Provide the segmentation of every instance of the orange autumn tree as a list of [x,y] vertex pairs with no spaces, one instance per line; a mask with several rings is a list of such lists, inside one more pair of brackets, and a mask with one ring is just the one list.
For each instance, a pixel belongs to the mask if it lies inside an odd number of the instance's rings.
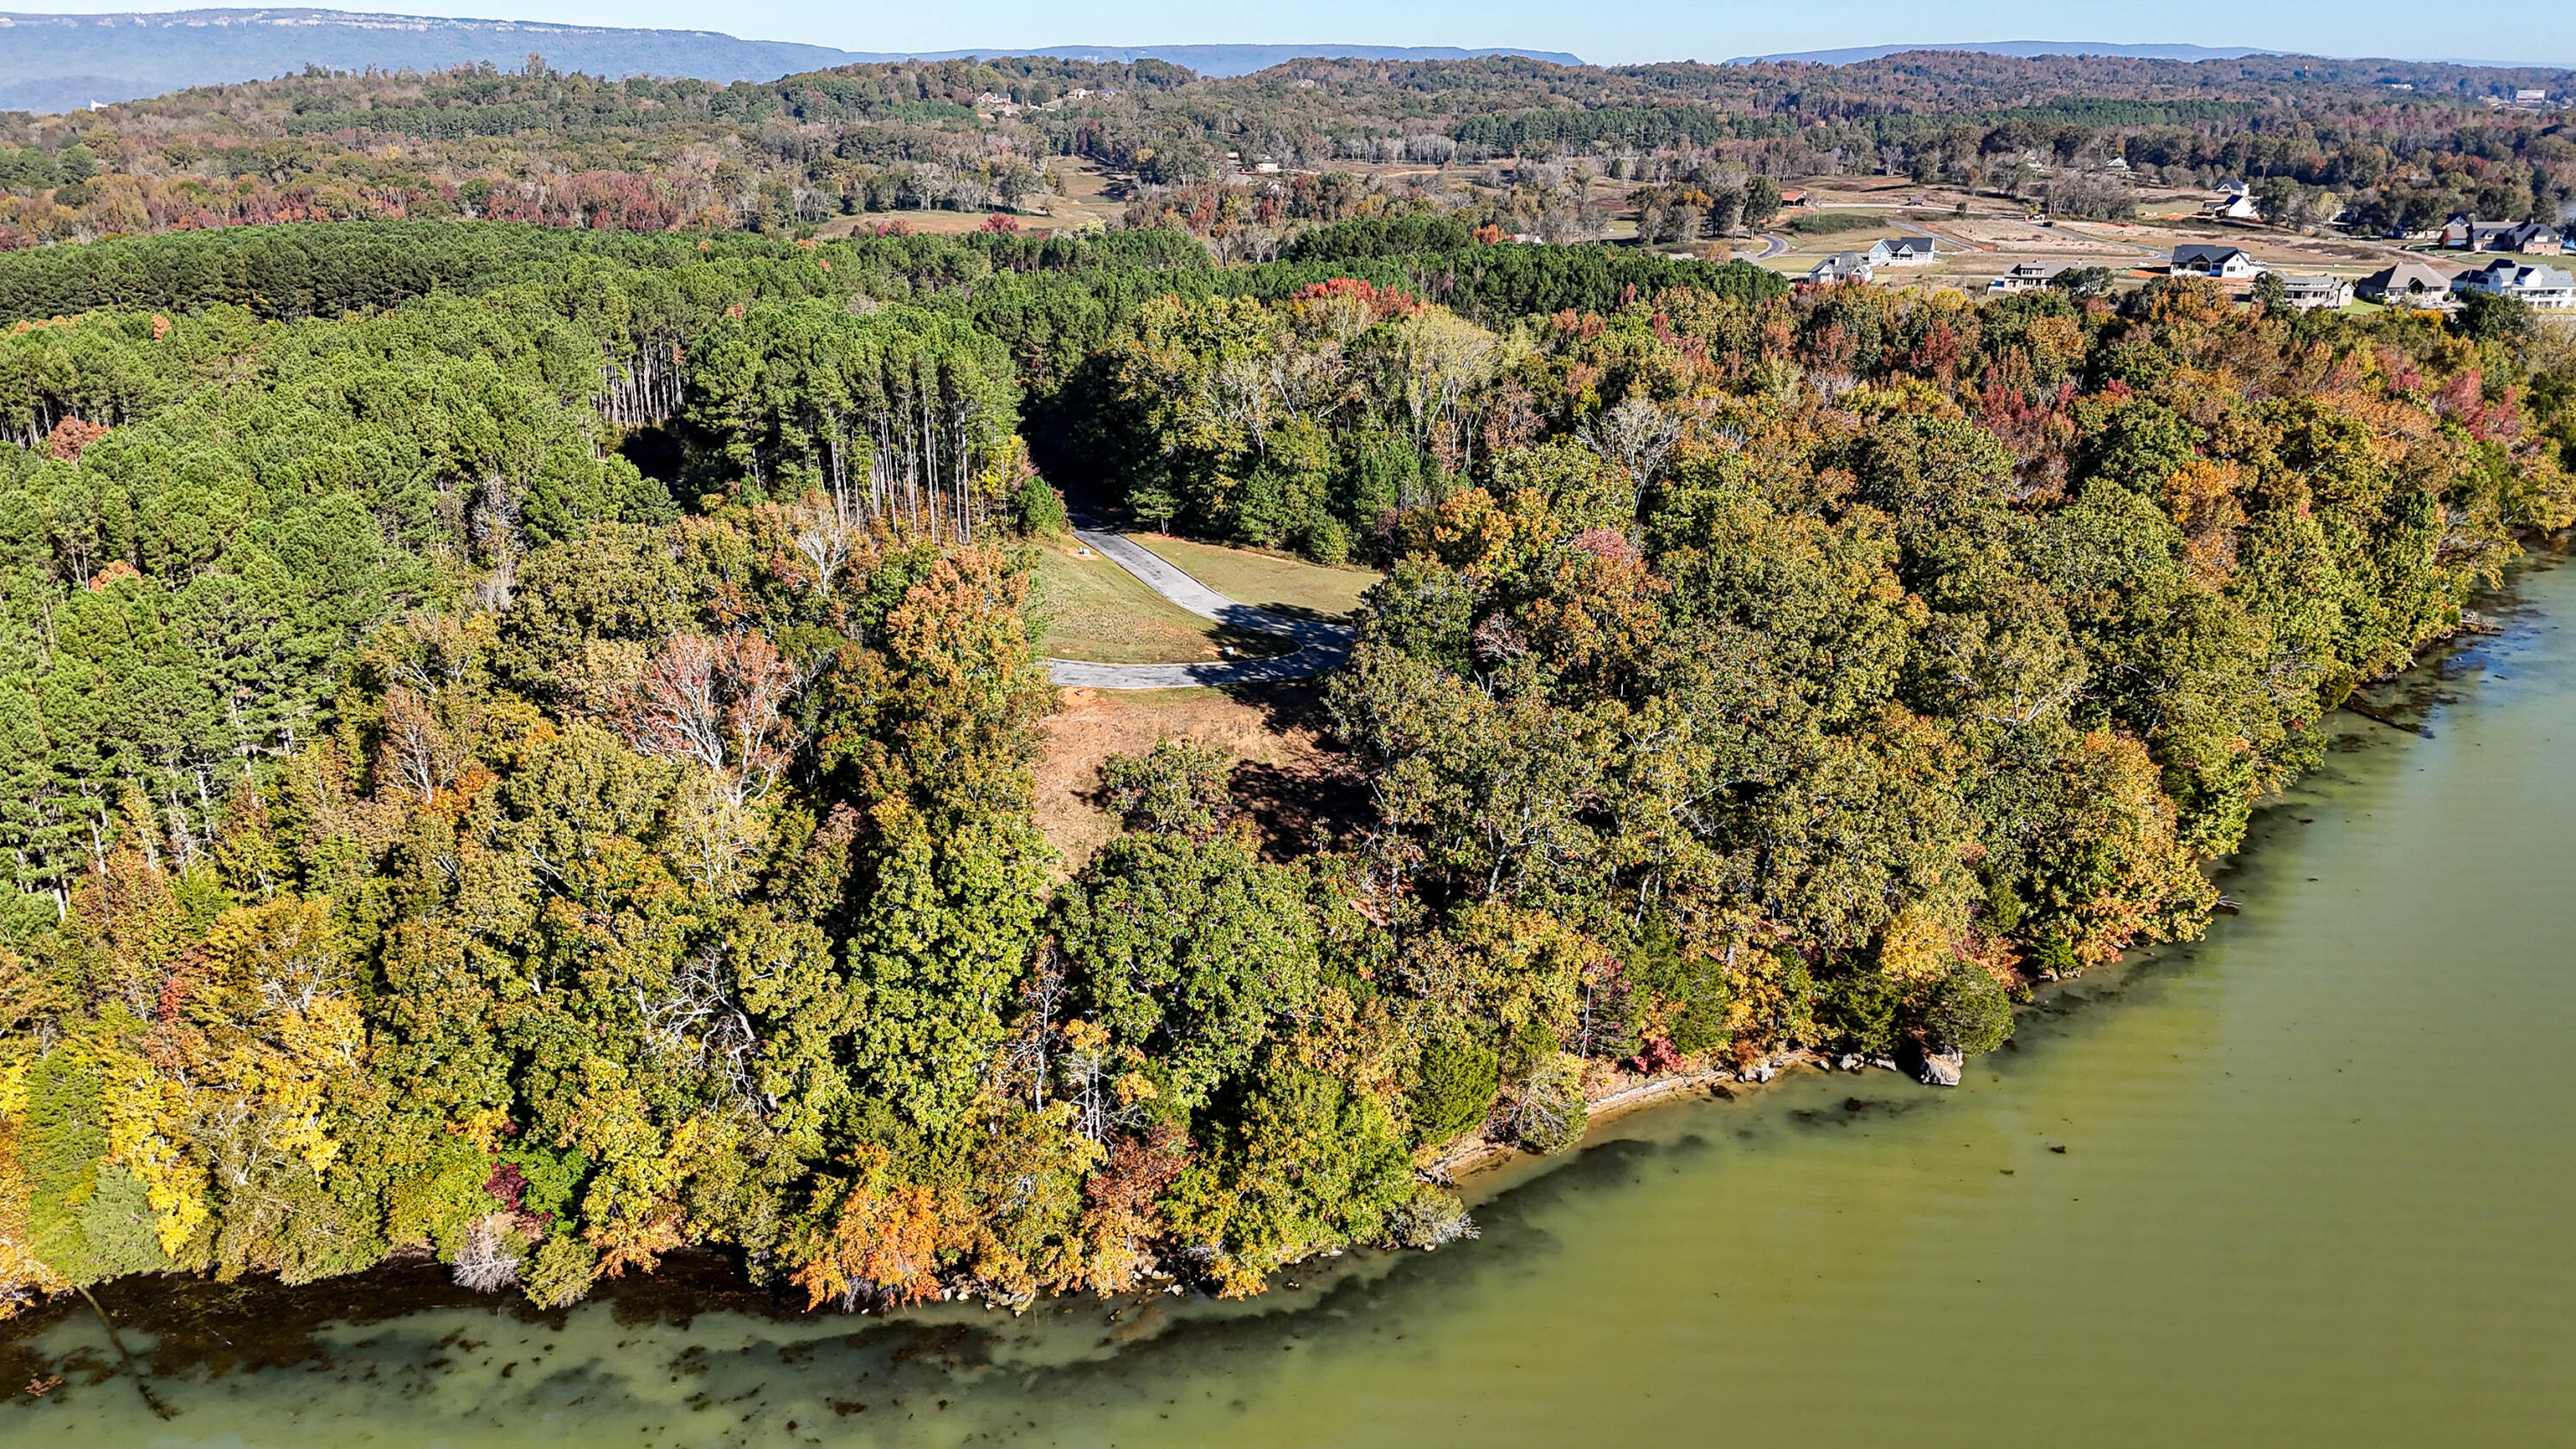
[[957,1205],[949,1194],[898,1175],[890,1151],[876,1144],[861,1144],[848,1155],[849,1177],[825,1179],[815,1192],[814,1216],[803,1245],[803,1264],[789,1279],[808,1293],[808,1308],[836,1302],[845,1310],[869,1300],[895,1305],[921,1301],[935,1293],[939,1252],[948,1247]]

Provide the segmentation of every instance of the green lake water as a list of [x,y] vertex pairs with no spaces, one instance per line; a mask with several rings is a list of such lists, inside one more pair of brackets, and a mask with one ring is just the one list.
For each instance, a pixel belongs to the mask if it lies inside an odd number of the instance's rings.
[[161,1409],[154,1413],[86,1308],[21,1329],[13,1364],[66,1368],[64,1388],[0,1408],[0,1439],[12,1445],[1044,1444],[1162,1446],[1855,1442],[1974,1446],[2576,1444],[2576,956],[2570,945],[2576,794],[2576,568],[2541,568],[2491,608],[2507,628],[2379,696],[2431,738],[2339,715],[2326,767],[2264,815],[2222,886],[2244,906],[2197,945],[2163,949],[2052,995],[1953,1092],[1884,1074],[1797,1074],[1737,1100],[1670,1106],[1614,1123],[1579,1155],[1519,1167],[1479,1185],[1482,1239],[1429,1254],[1352,1254],[1260,1301],[1064,1305],[1023,1316],[947,1307],[890,1320],[748,1312],[666,1283],[549,1319],[449,1303],[354,1323],[334,1316],[368,1291],[184,1290],[200,1308],[186,1327],[126,1334]]

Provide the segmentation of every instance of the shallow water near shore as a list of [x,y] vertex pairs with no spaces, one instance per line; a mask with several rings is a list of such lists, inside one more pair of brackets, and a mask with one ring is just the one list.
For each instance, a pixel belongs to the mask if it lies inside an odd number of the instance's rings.
[[1059,1304],[1024,1316],[947,1306],[885,1320],[785,1315],[677,1280],[549,1318],[459,1299],[420,1269],[305,1295],[194,1287],[185,1321],[123,1334],[151,1401],[86,1306],[21,1328],[0,1370],[61,1372],[63,1387],[0,1407],[0,1437],[15,1445],[626,1444],[1527,1445],[1816,1437],[1931,1445],[2576,1443],[2576,1073],[2576,963],[2567,910],[2576,893],[2576,567],[2539,567],[2490,608],[2507,628],[2373,696],[2431,738],[2339,714],[2325,768],[2266,812],[2222,886],[2244,906],[2197,945],[2162,949],[2052,994],[1952,1092],[1882,1074],[1798,1074],[1740,1099],[1662,1107],[1619,1121],[1576,1156],[1516,1166],[1477,1184],[1484,1238],[1429,1254],[1349,1254],[1252,1303]]

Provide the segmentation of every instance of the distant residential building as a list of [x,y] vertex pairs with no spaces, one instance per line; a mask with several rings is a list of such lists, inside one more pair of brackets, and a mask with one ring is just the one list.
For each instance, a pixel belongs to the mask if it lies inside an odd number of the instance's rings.
[[2451,299],[2451,276],[2421,262],[2402,262],[2365,277],[2356,284],[2355,291],[2363,299],[2395,306],[2437,309],[2448,305]]
[[2535,222],[2513,223],[2479,220],[2464,216],[2453,216],[2440,233],[2440,244],[2448,249],[2557,255],[2563,252],[2564,239],[2560,231],[2545,223]]
[[2548,102],[2548,93],[2543,89],[2525,89],[2517,89],[2514,102],[2517,107],[2536,109],[2545,109]]
[[1998,293],[2021,292],[2045,287],[2058,274],[2072,263],[2034,260],[2019,262],[1989,281],[1988,291]]
[[1929,237],[1906,236],[1879,240],[1873,244],[1866,257],[1870,267],[1928,265],[1936,260],[1937,250],[1934,240]]
[[1873,270],[1868,260],[1863,254],[1845,251],[1820,261],[1809,273],[1807,281],[1821,285],[1872,281]]
[[2261,220],[2261,212],[2259,206],[2251,195],[2243,191],[2225,192],[2203,203],[2201,210],[2202,216],[2209,219],[2240,220]]
[[2330,274],[2282,274],[2283,299],[2289,306],[2302,311],[2339,308],[2352,301],[2354,286],[2350,281]]
[[2558,255],[2564,252],[2564,234],[2556,228],[2540,222],[2527,222],[2497,234],[2495,250],[2540,255]]
[[2537,264],[2523,264],[2500,259],[2481,269],[2460,274],[2452,283],[2454,292],[2480,292],[2519,300],[2541,310],[2576,309],[2576,276],[2563,269]]
[[2477,237],[2482,233],[2500,229],[2507,224],[2502,222],[2477,220],[2464,215],[2453,215],[2437,235],[2440,245],[2447,249],[2473,249]]
[[1784,189],[1780,194],[1781,205],[1785,207],[1805,207],[1808,203],[1809,197],[1805,189]]
[[2235,280],[2251,278],[2263,269],[2253,258],[2240,248],[2216,244],[2183,244],[2173,249],[2169,270],[2175,276],[2193,275]]

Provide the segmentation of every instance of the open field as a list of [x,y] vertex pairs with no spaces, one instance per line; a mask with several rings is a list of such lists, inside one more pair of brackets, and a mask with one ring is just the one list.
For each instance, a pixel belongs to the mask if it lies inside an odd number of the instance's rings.
[[[979,211],[905,209],[836,216],[821,223],[813,234],[820,240],[835,240],[883,232],[920,235],[962,235],[982,230],[991,212]],[[1048,230],[1045,217],[1020,217],[1021,226],[1027,230]]]
[[[1059,161],[1054,168],[1068,189],[1043,213],[1014,215],[1020,230],[1037,233],[1063,233],[1112,224],[1123,214],[1123,204],[1105,195],[1110,180],[1100,168],[1089,162]],[[813,235],[829,241],[893,228],[920,235],[959,235],[981,230],[992,212],[920,209],[903,209],[834,217],[822,223]]]
[[1112,180],[1102,167],[1089,161],[1060,159],[1052,167],[1065,186],[1065,192],[1055,200],[1038,224],[1044,229],[1067,231],[1112,224],[1120,218],[1125,204],[1106,195]]
[[1784,213],[1785,219],[1774,223],[1779,230],[1800,239],[1802,244],[1812,244],[1831,238],[1881,235],[1887,230],[1887,217],[1879,213],[1856,211],[1800,211]]
[[[1140,754],[1165,737],[1188,737],[1243,761],[1235,776],[1236,800],[1259,828],[1268,852],[1283,859],[1310,847],[1317,828],[1336,829],[1358,815],[1361,802],[1336,753],[1324,745],[1320,689],[1311,682],[1231,690],[1200,688],[1142,691],[1065,689],[1063,710],[1050,719],[1037,774],[1036,820],[1069,871],[1117,832],[1117,823],[1094,797],[1100,764],[1110,754]],[[1183,662],[1217,657],[1219,648],[1276,653],[1285,641],[1211,624],[1170,604],[1123,570],[1075,544],[1047,544],[1039,557],[1041,603],[1051,614],[1042,647],[1052,657],[1121,662]],[[1360,567],[1328,567],[1273,554],[1201,544],[1161,535],[1131,535],[1138,543],[1229,597],[1284,614],[1346,618],[1380,575]]]
[[1047,622],[1038,647],[1049,657],[1108,663],[1184,663],[1247,655],[1264,656],[1286,652],[1292,645],[1273,636],[1232,629],[1195,616],[1168,602],[1118,566],[1073,544],[1040,544],[1037,584],[1038,605]]
[[[2357,278],[2409,257],[2452,271],[2482,265],[2494,255],[2434,251],[2366,238],[2299,234],[2248,223],[2208,221],[2197,214],[2205,192],[2141,186],[2138,220],[2122,222],[2061,221],[2045,226],[2029,221],[2025,203],[1946,186],[1922,186],[1901,177],[1846,177],[1809,182],[1809,207],[1784,213],[1764,229],[1789,238],[1792,248],[1760,263],[1790,276],[1802,276],[1820,259],[1878,234],[1895,235],[1909,229],[1930,233],[1943,245],[1944,257],[1932,267],[1885,270],[1876,279],[1883,285],[1983,291],[1988,279],[2022,261],[2108,266],[2118,285],[2134,286],[2163,273],[2173,247],[2191,242],[2239,246],[2268,267]],[[1886,218],[1879,226],[1819,238],[1791,230],[1797,216],[1865,215],[1876,212]]]
[[1136,534],[1133,540],[1213,589],[1241,602],[1283,613],[1341,620],[1357,610],[1362,594],[1382,577],[1373,570],[1357,566],[1329,567],[1278,554],[1203,544],[1164,535]]

